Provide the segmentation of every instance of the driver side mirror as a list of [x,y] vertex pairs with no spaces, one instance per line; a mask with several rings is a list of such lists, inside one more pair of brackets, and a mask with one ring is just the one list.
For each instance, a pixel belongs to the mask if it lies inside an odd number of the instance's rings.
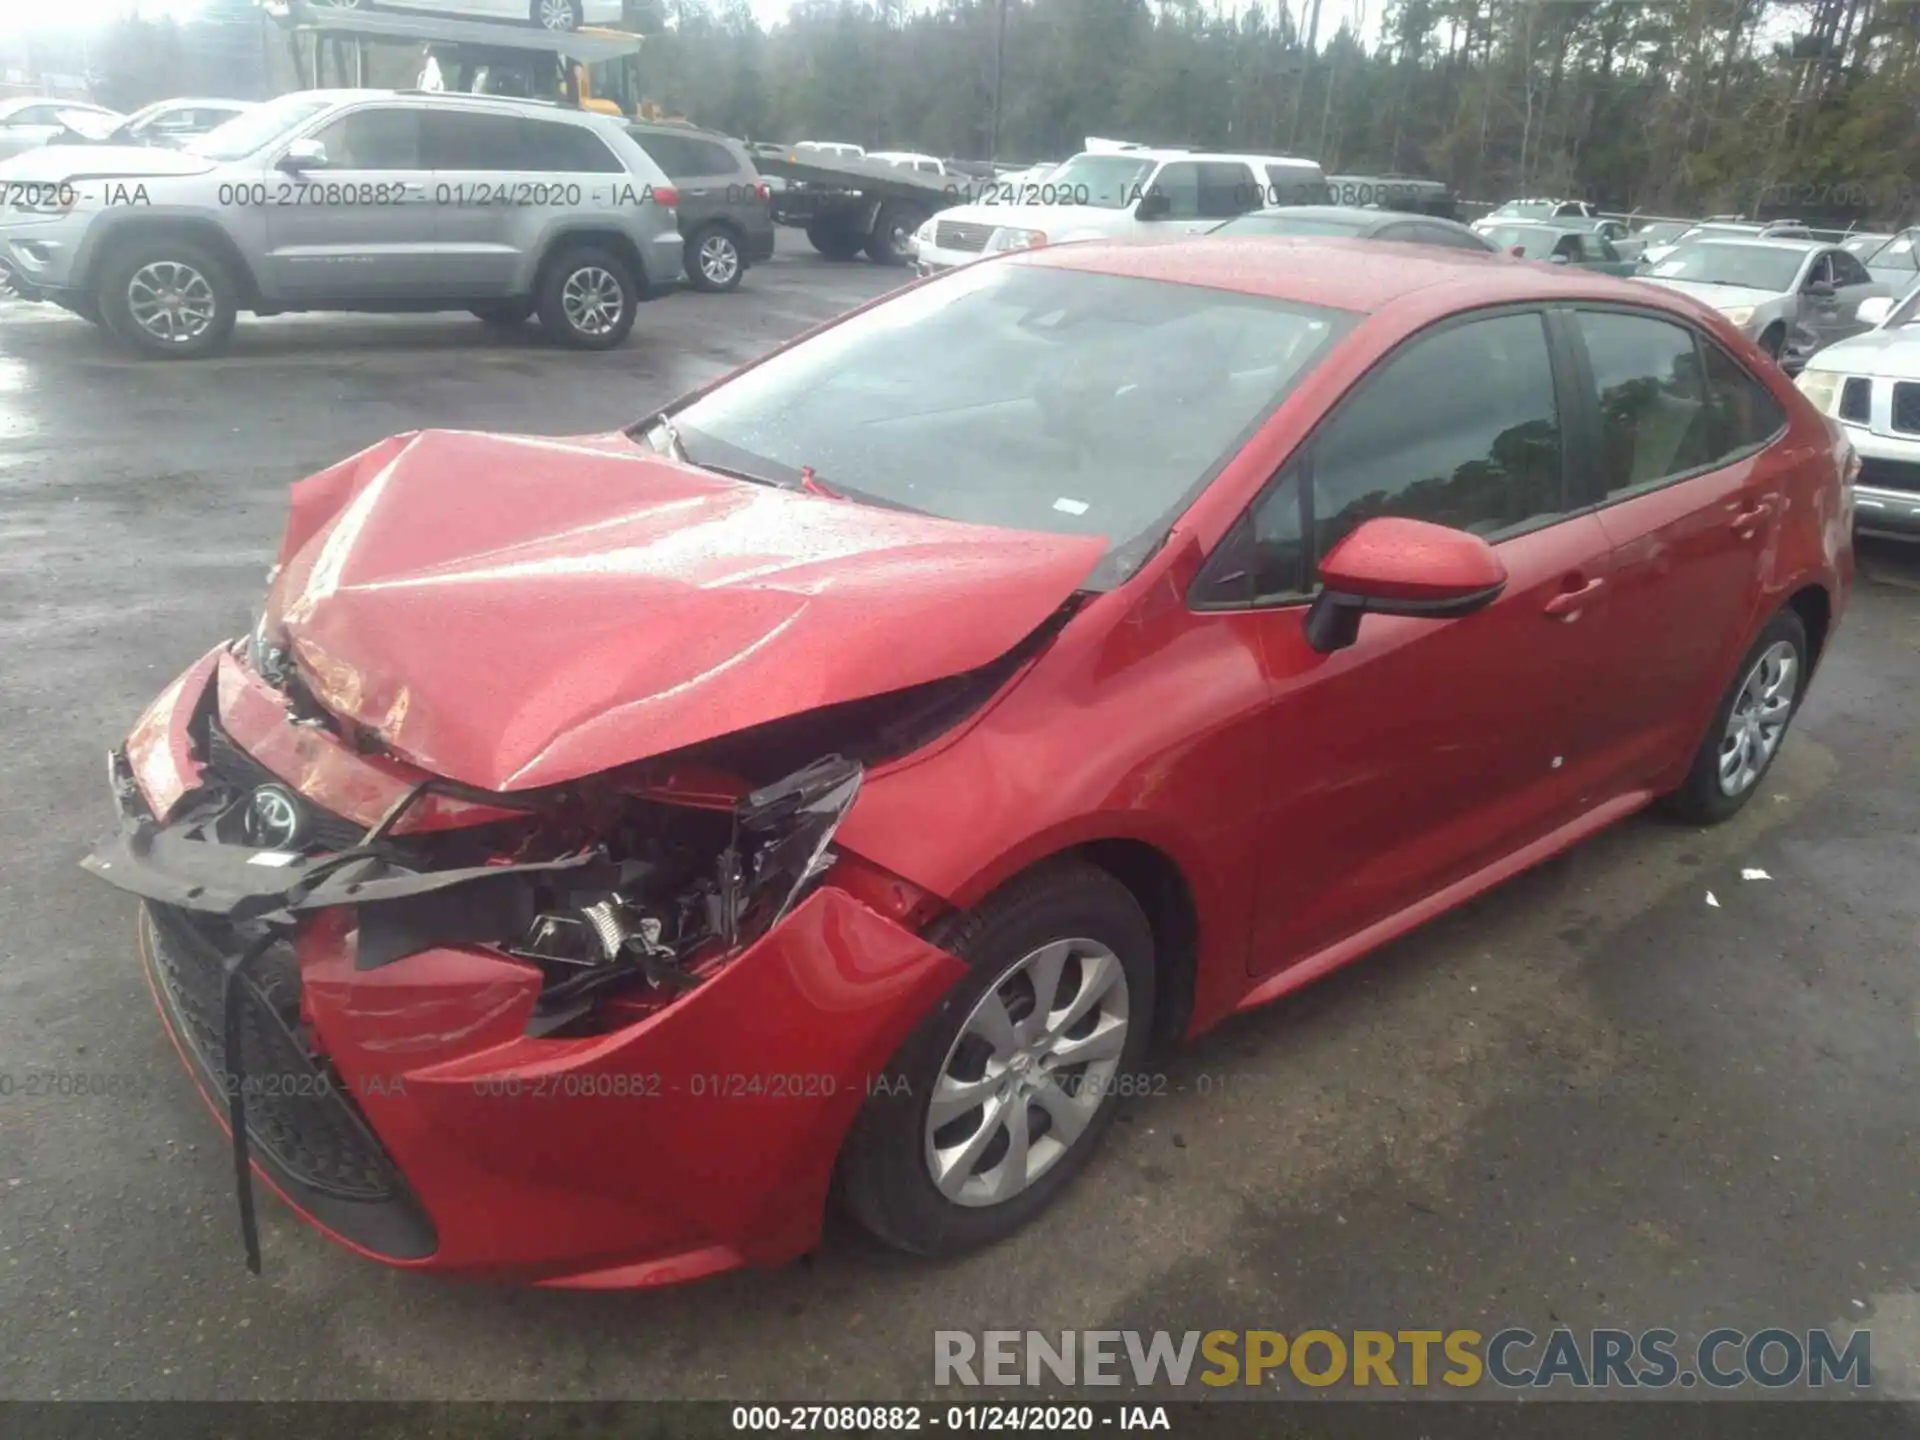
[[310,139],[300,139],[292,142],[277,163],[277,168],[287,173],[298,173],[305,170],[326,168],[328,161],[326,148],[321,142]]
[[1481,609],[1498,597],[1509,579],[1501,559],[1483,539],[1464,531],[1401,517],[1381,517],[1365,522],[1338,543],[1319,563],[1321,590],[1304,618],[1307,643],[1317,652],[1327,655],[1356,643],[1361,615],[1371,613],[1435,619],[1454,619]]
[[1163,191],[1152,189],[1142,196],[1137,205],[1134,217],[1139,220],[1155,220],[1164,218],[1171,214],[1171,198]]
[[1556,252],[1549,257],[1549,263],[1560,265],[1564,265],[1570,263],[1570,256],[1564,252]]
[[1836,288],[1831,282],[1814,280],[1808,282],[1804,288],[1804,293],[1811,297],[1825,299],[1834,297],[1837,293]]

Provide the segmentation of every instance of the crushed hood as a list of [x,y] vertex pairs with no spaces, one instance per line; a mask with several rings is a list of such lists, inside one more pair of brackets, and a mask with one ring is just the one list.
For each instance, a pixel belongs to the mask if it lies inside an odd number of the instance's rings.
[[317,699],[331,711],[378,732],[396,754],[440,775],[491,790],[514,790],[559,783],[810,709],[920,684],[978,668],[1010,650],[1080,587],[1106,548],[1102,540],[980,527],[728,479],[652,456],[618,435],[566,440],[432,431],[392,438],[296,485],[266,624],[292,651]]

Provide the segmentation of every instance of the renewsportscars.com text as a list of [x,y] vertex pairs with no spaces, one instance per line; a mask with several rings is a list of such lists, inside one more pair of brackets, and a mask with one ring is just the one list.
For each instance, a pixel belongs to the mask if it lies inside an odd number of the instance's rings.
[[1715,1329],[1686,1345],[1672,1329],[1555,1329],[1542,1335],[1514,1326],[1487,1335],[1472,1329],[1250,1331],[935,1331],[933,1378],[935,1386],[1287,1386],[1397,1389],[1445,1386],[1460,1389],[1488,1384],[1508,1389],[1694,1388],[1872,1386],[1871,1331],[1854,1330],[1841,1337],[1823,1329]]

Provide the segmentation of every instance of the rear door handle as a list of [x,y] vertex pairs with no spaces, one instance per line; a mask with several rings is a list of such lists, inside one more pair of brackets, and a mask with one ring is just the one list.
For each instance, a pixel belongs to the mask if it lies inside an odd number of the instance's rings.
[[1751,531],[1753,527],[1770,517],[1774,509],[1774,501],[1769,497],[1758,500],[1752,507],[1737,513],[1731,522],[1731,527],[1744,535]]
[[1576,589],[1561,592],[1548,600],[1543,607],[1545,613],[1551,616],[1572,618],[1596,600],[1605,587],[1605,578],[1595,578]]

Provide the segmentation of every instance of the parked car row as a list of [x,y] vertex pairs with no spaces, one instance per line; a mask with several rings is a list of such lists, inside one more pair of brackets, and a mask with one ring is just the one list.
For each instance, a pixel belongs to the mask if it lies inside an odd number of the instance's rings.
[[530,101],[443,92],[303,91],[257,107],[237,105],[226,123],[167,148],[142,140],[141,124],[178,138],[186,126],[212,122],[225,102],[175,101],[41,145],[0,166],[0,275],[15,294],[64,306],[146,354],[188,359],[220,350],[241,311],[466,309],[493,325],[516,325],[535,315],[560,342],[596,350],[619,344],[632,327],[640,301],[685,277],[696,290],[729,291],[774,251],[770,192],[740,142],[689,126],[622,119]]

